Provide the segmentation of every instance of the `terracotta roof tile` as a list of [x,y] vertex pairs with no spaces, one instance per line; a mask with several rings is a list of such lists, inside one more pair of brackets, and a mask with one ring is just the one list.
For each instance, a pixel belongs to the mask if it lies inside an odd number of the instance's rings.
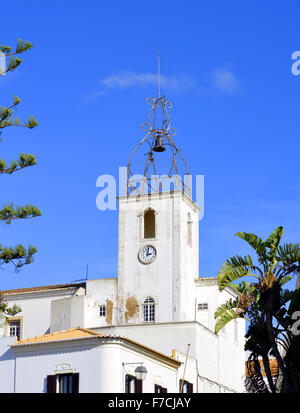
[[[279,372],[278,364],[276,359],[275,358],[271,358],[270,360],[269,358],[269,363],[272,376],[278,376]],[[264,367],[263,362],[260,358],[259,363],[260,363],[262,376],[266,376],[266,373]],[[247,365],[247,360],[245,363],[245,367],[246,377],[249,377],[249,373]]]
[[29,344],[45,342],[52,341],[60,341],[87,337],[87,338],[95,336],[102,337],[108,337],[104,334],[100,333],[87,329],[79,327],[76,328],[73,328],[65,330],[43,335],[25,339],[16,342],[16,344]]
[[24,339],[16,342],[12,347],[16,347],[23,346],[38,344],[44,344],[47,342],[56,342],[72,340],[90,338],[96,337],[100,338],[109,338],[120,339],[132,344],[136,346],[144,349],[149,352],[153,353],[157,355],[162,359],[169,363],[178,368],[182,363],[172,357],[139,343],[126,337],[119,336],[113,335],[108,335],[101,333],[85,328],[79,327],[70,329],[31,338]]

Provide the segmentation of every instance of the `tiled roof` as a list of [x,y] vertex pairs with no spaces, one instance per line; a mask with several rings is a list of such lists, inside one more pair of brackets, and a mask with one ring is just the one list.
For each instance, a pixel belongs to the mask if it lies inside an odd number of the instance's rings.
[[108,337],[101,333],[95,332],[95,331],[79,327],[73,328],[65,330],[43,335],[25,339],[16,342],[16,344],[29,344],[45,342],[54,341],[60,341],[73,339],[84,338],[88,338],[96,336],[99,337]]
[[118,339],[126,341],[131,344],[147,351],[155,354],[167,362],[178,368],[182,363],[172,357],[169,356],[144,345],[136,342],[126,337],[119,336],[113,335],[109,335],[101,333],[85,328],[79,327],[74,328],[40,336],[38,336],[17,341],[12,347],[18,347],[37,344],[44,344],[48,342],[62,342],[72,340],[95,338],[107,338]]
[[[271,358],[270,360],[269,358],[269,363],[272,377],[273,376],[278,376],[279,372],[278,364],[276,359],[275,358]],[[264,367],[263,362],[260,358],[259,363],[260,363],[262,376],[266,376],[266,373]],[[249,377],[249,373],[247,364],[247,360],[245,363],[245,367],[246,377]]]
[[69,284],[62,284],[46,286],[34,287],[24,288],[18,289],[6,290],[0,291],[0,294],[4,295],[8,295],[19,294],[37,292],[55,290],[70,289],[74,289],[82,287],[86,288],[85,287],[85,283],[73,283]]

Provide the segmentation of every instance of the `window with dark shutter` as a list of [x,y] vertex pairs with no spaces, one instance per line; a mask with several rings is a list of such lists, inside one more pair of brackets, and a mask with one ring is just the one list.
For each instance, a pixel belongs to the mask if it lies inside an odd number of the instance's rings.
[[167,393],[167,389],[157,384],[155,384],[154,389],[154,393]]
[[72,393],[73,385],[73,374],[71,373],[67,374],[59,374],[57,375],[58,379],[58,393]]
[[193,393],[193,384],[186,381],[182,381],[180,378],[179,385],[179,392],[184,393]]
[[127,374],[125,377],[125,393],[142,393],[142,388],[143,388],[142,384],[142,380],[137,380],[135,376],[132,376]]
[[56,393],[56,375],[48,375],[47,378],[47,393]]
[[137,380],[136,378],[136,393],[143,393],[143,381],[141,380]]
[[132,376],[127,374],[125,377],[125,393],[135,393],[136,391],[136,381],[137,383],[136,377]]
[[79,393],[79,373],[74,373],[73,376],[72,389],[72,393]]

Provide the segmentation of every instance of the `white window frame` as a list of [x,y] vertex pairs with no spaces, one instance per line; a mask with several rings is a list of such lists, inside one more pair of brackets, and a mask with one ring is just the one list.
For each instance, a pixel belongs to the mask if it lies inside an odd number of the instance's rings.
[[198,311],[207,311],[208,309],[208,303],[206,302],[201,302],[203,303],[198,303],[197,308]]
[[102,317],[106,317],[106,305],[99,305],[99,316]]
[[[6,324],[5,331],[6,331],[5,335],[9,337],[15,337],[19,340],[20,339],[22,339],[23,333],[23,316],[15,316],[11,317],[7,317],[6,320]],[[12,323],[18,323],[19,325],[20,326],[15,329],[19,331],[19,334],[12,334],[12,329],[11,331],[12,325]]]
[[143,321],[147,323],[155,322],[156,310],[156,306],[155,301],[153,297],[147,296],[149,297],[146,297],[143,303]]

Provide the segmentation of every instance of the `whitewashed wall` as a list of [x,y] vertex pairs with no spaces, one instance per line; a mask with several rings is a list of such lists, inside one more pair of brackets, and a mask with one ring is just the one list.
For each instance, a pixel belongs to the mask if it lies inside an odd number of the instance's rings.
[[[218,336],[197,322],[178,322],[174,323],[169,323],[128,326],[124,326],[97,328],[95,330],[108,334],[114,334],[128,337],[134,340],[166,354],[171,355],[174,349],[186,354],[190,342],[189,356],[198,360],[198,364],[199,374],[204,377],[210,380],[226,386],[238,392],[243,391],[243,382],[241,377],[244,373],[244,352],[242,342],[238,345],[234,345],[230,338],[226,339]],[[195,371],[188,377],[188,381],[194,382],[196,372]]]
[[[51,309],[51,302],[57,299],[71,297],[74,295],[74,290],[67,290],[65,291],[55,291],[17,294],[4,296],[4,301],[7,302],[11,307],[15,304],[21,307],[22,311],[16,315],[19,317],[23,317],[23,334],[22,338],[29,338],[38,335],[49,333],[50,329]],[[4,324],[0,329],[0,335],[3,336],[5,332]],[[78,293],[83,294],[82,290]]]
[[[198,206],[180,192],[155,194],[150,196],[132,197],[119,197],[119,237],[118,278],[118,300],[120,307],[124,309],[120,317],[121,324],[142,322],[142,311],[136,311],[132,316],[127,309],[127,305],[130,299],[130,306],[134,301],[137,307],[142,308],[143,301],[148,295],[156,300],[156,322],[165,322],[191,319],[194,315],[194,280],[198,272]],[[143,239],[143,213],[148,208],[152,208],[156,214],[156,236],[152,239]],[[138,259],[138,251],[146,244],[152,244],[157,249],[157,256],[151,264],[147,265],[140,263]],[[194,242],[189,246],[187,242],[187,232],[188,212],[193,220],[193,234]],[[126,311],[129,315],[126,319]]]
[[10,346],[15,343],[15,337],[1,337],[0,340],[0,393],[14,393],[15,368],[15,356]]
[[[143,362],[148,371],[146,378],[143,384],[143,392],[154,392],[154,383],[160,384],[168,388],[168,392],[175,392],[177,388],[177,369],[169,366],[165,363],[143,354],[124,344],[113,342],[99,344],[99,340],[90,339],[56,343],[39,344],[14,348],[15,360],[3,360],[0,366],[0,370],[4,374],[9,372],[4,383],[0,381],[0,392],[35,393],[41,393],[46,392],[47,376],[54,374],[61,364],[69,364],[71,371],[79,373],[79,393],[120,393],[124,392],[125,378],[126,372],[134,375],[134,370],[137,366],[136,364],[123,366],[122,363],[132,363]],[[0,339],[0,352],[6,344],[2,341],[9,339]],[[13,382],[15,373],[15,388]]]

